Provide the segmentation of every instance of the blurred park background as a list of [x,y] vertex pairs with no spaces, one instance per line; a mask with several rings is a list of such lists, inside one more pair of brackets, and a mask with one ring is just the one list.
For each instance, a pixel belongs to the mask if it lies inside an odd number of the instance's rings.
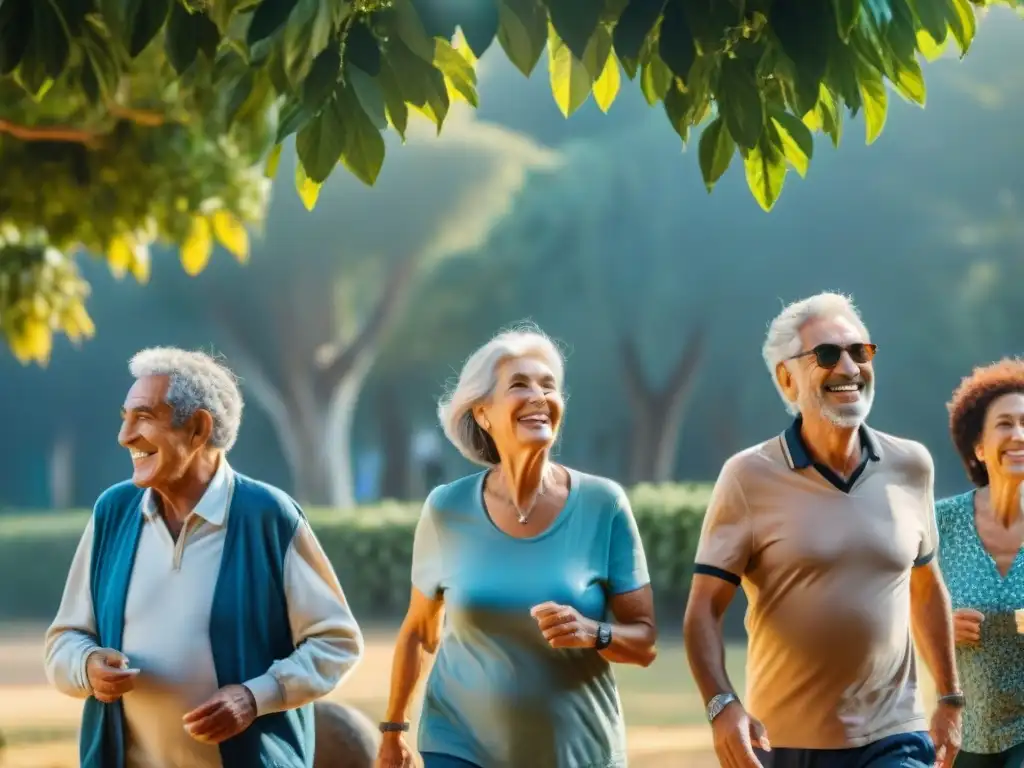
[[[701,181],[695,141],[683,152],[678,136],[635,87],[624,91],[606,116],[591,101],[567,122],[552,99],[546,64],[524,79],[497,49],[479,61],[479,110],[455,108],[441,137],[424,121],[411,121],[408,145],[390,155],[373,189],[340,171],[327,180],[314,211],[307,211],[293,188],[295,149],[286,143],[266,221],[244,265],[219,248],[201,275],[187,276],[175,250],[154,251],[149,284],[113,277],[105,263],[83,260],[97,336],[77,347],[58,338],[47,366],[24,365],[0,351],[3,440],[0,455],[0,764],[8,768],[65,768],[74,765],[78,703],[48,690],[41,669],[41,636],[60,598],[67,566],[94,498],[129,473],[129,458],[116,442],[119,406],[130,383],[126,360],[141,347],[169,344],[221,352],[241,378],[248,401],[240,438],[229,459],[240,470],[285,488],[306,505],[371,640],[366,661],[334,696],[380,718],[386,700],[392,631],[406,604],[411,523],[429,487],[471,471],[440,434],[435,402],[468,353],[504,326],[531,319],[566,348],[569,403],[558,459],[579,469],[612,477],[630,488],[652,562],[664,640],[660,659],[652,669],[619,669],[635,766],[712,765],[707,727],[679,645],[679,620],[706,489],[729,454],[785,428],[787,419],[759,355],[766,324],[784,303],[827,288],[853,294],[879,347],[874,427],[922,441],[935,456],[937,496],[958,492],[967,482],[947,435],[945,401],[970,368],[1022,350],[1024,322],[1024,150],[1024,26],[1007,11],[994,10],[981,21],[973,49],[962,62],[953,53],[927,66],[928,100],[925,110],[892,96],[885,132],[868,148],[861,117],[848,121],[841,150],[821,139],[807,179],[791,177],[774,211],[763,213],[748,191],[740,166],[729,170],[710,196]],[[742,681],[742,650],[738,644],[729,659],[736,681]],[[730,622],[735,639],[742,642],[741,605]]]

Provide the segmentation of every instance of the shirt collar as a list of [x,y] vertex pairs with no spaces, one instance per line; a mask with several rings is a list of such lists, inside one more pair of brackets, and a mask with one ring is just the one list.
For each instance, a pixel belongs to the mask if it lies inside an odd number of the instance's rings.
[[[222,455],[217,469],[209,485],[193,511],[193,513],[214,525],[223,525],[225,521],[234,481],[234,474],[225,456]],[[152,490],[147,488],[144,494],[142,502],[142,512],[150,521],[158,515],[158,508],[153,496]]]
[[[782,446],[785,457],[790,469],[797,470],[805,469],[815,465],[801,434],[802,416],[798,414],[792,423],[783,434]],[[863,451],[869,460],[878,462],[881,457],[881,451],[878,441],[870,428],[863,423],[859,428],[859,435]]]

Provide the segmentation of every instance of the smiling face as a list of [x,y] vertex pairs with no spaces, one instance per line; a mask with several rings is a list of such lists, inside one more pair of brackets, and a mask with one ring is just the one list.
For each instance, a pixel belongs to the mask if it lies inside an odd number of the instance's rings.
[[137,379],[129,391],[122,407],[122,423],[118,438],[119,443],[130,452],[133,465],[132,481],[139,487],[162,489],[171,485],[182,478],[200,448],[202,439],[194,417],[181,426],[173,426],[173,408],[166,402],[169,380],[168,376],[144,376]]
[[520,357],[506,360],[499,365],[496,374],[497,383],[489,401],[475,409],[474,414],[478,423],[489,433],[501,454],[506,455],[522,450],[550,447],[556,439],[565,406],[554,374],[547,364],[537,357]]
[[[871,409],[874,393],[873,367],[871,362],[856,363],[845,350],[836,365],[830,368],[820,366],[814,354],[804,355],[781,366],[778,371],[780,383],[790,401],[796,403],[800,412],[806,416],[818,415],[840,427],[856,428],[865,421]],[[862,328],[852,320],[844,316],[812,319],[800,330],[801,352],[809,352],[821,344],[847,345],[870,342]]]
[[1014,479],[1019,483],[1024,477],[1024,393],[1007,393],[993,400],[986,412],[981,438],[976,448],[976,455],[979,461],[984,463],[990,477],[1001,476]]

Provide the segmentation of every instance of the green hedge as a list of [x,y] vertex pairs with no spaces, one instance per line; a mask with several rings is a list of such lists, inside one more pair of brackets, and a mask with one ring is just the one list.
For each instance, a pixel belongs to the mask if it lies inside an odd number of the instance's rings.
[[[328,509],[308,510],[309,519],[334,565],[358,618],[393,619],[402,617],[409,597],[409,573],[413,530],[420,508],[418,504],[384,503],[344,512]],[[23,621],[50,620],[59,602],[67,570],[89,513],[85,511],[0,515],[0,621]],[[660,612],[676,613],[682,607],[688,587],[698,534],[710,488],[699,485],[638,486],[629,493],[644,543]]]

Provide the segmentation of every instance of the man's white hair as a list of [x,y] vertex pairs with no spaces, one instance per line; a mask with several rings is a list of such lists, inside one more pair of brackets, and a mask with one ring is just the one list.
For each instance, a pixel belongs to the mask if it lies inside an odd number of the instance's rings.
[[129,364],[131,375],[137,379],[147,376],[167,376],[169,381],[166,400],[173,410],[173,424],[180,427],[199,409],[207,410],[213,418],[213,430],[210,441],[211,445],[226,452],[232,448],[237,438],[244,402],[235,376],[231,370],[206,353],[170,347],[156,347],[142,350],[133,356]]
[[475,420],[472,409],[490,398],[497,383],[497,369],[504,360],[532,356],[539,358],[550,367],[560,390],[564,380],[564,358],[555,343],[534,324],[523,324],[500,333],[474,352],[465,362],[454,388],[441,399],[438,408],[438,416],[446,436],[465,458],[474,463],[485,466],[496,466],[500,461],[492,439]]
[[798,404],[788,401],[776,374],[777,366],[795,355],[808,351],[801,349],[800,331],[809,321],[817,319],[827,319],[844,316],[851,320],[863,330],[866,342],[868,338],[867,329],[851,297],[840,293],[824,292],[789,304],[771,321],[762,350],[762,355],[777,391],[791,414],[796,415],[799,411]]

